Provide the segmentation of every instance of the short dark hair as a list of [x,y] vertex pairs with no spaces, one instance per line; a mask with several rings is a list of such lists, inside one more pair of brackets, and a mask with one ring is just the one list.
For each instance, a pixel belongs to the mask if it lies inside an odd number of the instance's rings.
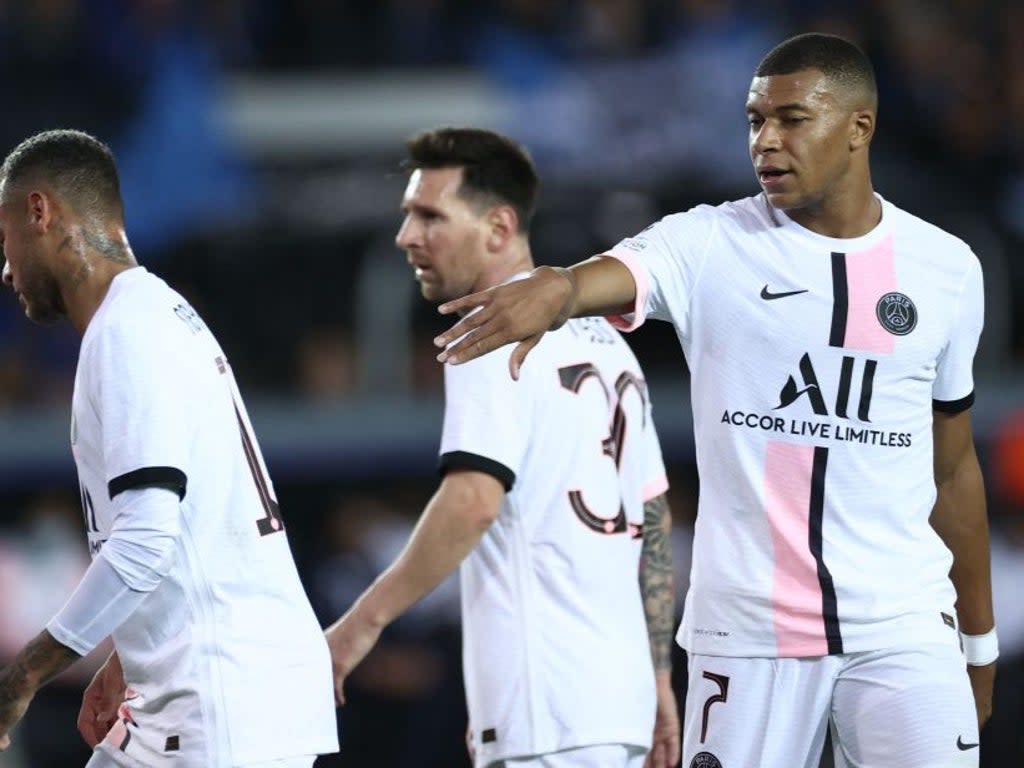
[[123,217],[123,203],[120,192],[119,178],[112,151],[101,141],[81,130],[59,129],[39,133],[24,140],[9,153],[0,169],[0,176],[10,187],[41,181],[51,184],[77,211],[98,211]]
[[867,56],[858,46],[839,36],[821,33],[804,33],[790,38],[780,43],[765,55],[755,70],[755,77],[790,74],[807,69],[817,69],[827,77],[845,86],[863,90],[873,103],[877,100],[877,87],[873,67]]
[[539,179],[532,161],[524,148],[509,138],[492,131],[473,128],[443,128],[419,133],[406,142],[408,155],[403,165],[408,170],[459,167],[463,168],[463,178],[458,193],[465,200],[485,205],[506,204],[514,208],[518,217],[519,232],[528,232],[535,208],[539,185]]

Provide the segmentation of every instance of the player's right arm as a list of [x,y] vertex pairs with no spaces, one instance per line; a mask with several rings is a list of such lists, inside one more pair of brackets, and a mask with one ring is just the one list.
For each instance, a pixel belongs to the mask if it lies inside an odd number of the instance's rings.
[[678,762],[681,748],[678,709],[671,678],[671,648],[675,616],[674,583],[671,542],[671,513],[666,494],[662,493],[644,503],[644,522],[640,569],[640,583],[652,660],[655,672],[657,699],[655,730],[651,749],[644,768],[669,768]]
[[451,469],[445,475],[438,489],[427,505],[405,547],[395,560],[356,601],[353,605],[326,633],[334,670],[336,696],[339,703],[344,704],[343,682],[374,646],[384,628],[442,582],[472,550],[497,517],[505,491],[501,482],[489,473],[469,469]]
[[527,278],[498,286],[442,304],[438,309],[442,314],[467,313],[454,325],[435,339],[437,345],[445,348],[438,356],[439,361],[454,364],[468,361],[515,341],[520,342],[511,356],[509,366],[513,378],[518,379],[520,367],[526,356],[548,330],[554,330],[571,317],[617,314],[631,311],[637,295],[636,283],[630,270],[616,258],[596,257],[567,268],[537,267]]

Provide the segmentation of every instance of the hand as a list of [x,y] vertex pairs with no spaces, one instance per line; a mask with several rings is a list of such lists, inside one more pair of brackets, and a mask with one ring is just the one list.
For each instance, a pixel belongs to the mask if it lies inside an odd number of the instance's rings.
[[115,651],[94,676],[84,693],[83,700],[77,722],[79,732],[89,747],[94,748],[106,735],[116,722],[119,708],[125,697],[126,685],[118,656]]
[[968,665],[967,670],[971,685],[975,702],[978,720],[979,732],[991,715],[993,691],[996,669],[996,662],[983,666],[976,666]]
[[382,629],[360,619],[351,609],[326,631],[326,637],[331,654],[336,700],[339,705],[345,705],[345,699],[343,687],[346,678],[376,644]]
[[644,768],[674,768],[681,759],[680,723],[676,698],[669,682],[665,683],[658,683],[656,718],[651,749],[644,763]]
[[472,732],[472,726],[471,722],[467,722],[467,727],[465,735],[465,741],[470,763],[475,765],[475,750],[473,745]]
[[539,266],[526,278],[501,285],[442,304],[438,310],[443,314],[467,312],[454,326],[433,340],[437,346],[446,348],[437,357],[438,361],[456,364],[474,359],[512,342],[520,342],[511,355],[509,366],[513,379],[518,379],[520,368],[527,355],[547,331],[557,327],[567,319],[571,311],[576,291],[575,279],[570,270]]
[[35,689],[25,688],[18,690],[4,689],[0,688],[0,752],[7,750],[11,745],[10,733],[26,712],[35,694]]

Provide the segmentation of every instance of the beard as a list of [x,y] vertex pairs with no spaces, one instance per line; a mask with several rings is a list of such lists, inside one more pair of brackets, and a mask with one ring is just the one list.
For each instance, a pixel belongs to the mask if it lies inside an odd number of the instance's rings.
[[22,286],[21,296],[23,300],[25,315],[35,323],[46,326],[54,325],[66,316],[66,309],[56,281],[51,276],[35,275]]

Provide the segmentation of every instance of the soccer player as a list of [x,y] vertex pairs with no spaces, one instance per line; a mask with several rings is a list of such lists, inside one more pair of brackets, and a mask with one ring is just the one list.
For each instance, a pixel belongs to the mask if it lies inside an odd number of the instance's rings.
[[[537,348],[537,365],[517,383],[507,377],[507,353],[485,358],[461,368],[445,368],[446,408],[440,454],[441,480],[402,553],[328,631],[338,700],[344,702],[344,679],[374,645],[384,627],[461,565],[464,670],[470,725],[468,738],[476,766],[612,768],[668,768],[679,759],[679,720],[670,678],[673,595],[667,486],[647,388],[637,361],[620,335],[602,318],[569,321]],[[439,302],[525,276],[533,266],[528,233],[539,183],[531,161],[517,144],[493,132],[470,129],[443,129],[415,136],[407,145],[410,177],[401,205],[405,215],[395,241],[405,253],[426,300]]]
[[787,39],[767,54],[756,69],[746,102],[750,154],[762,192],[756,196],[668,216],[600,256],[567,269],[539,268],[524,280],[442,305],[441,311],[469,313],[436,339],[443,362],[464,363],[515,340],[522,341],[507,357],[513,376],[531,375],[523,357],[566,317],[603,313],[632,328],[649,316],[673,322],[690,368],[700,490],[691,583],[677,640],[688,650],[690,672],[684,723],[683,766],[817,766],[827,727],[831,727],[838,766],[905,768],[978,765],[979,728],[989,716],[997,650],[990,586],[988,533],[982,478],[973,443],[969,408],[974,401],[972,363],[984,316],[980,263],[965,243],[886,200],[872,190],[868,154],[876,123],[876,86],[870,62],[856,46],[836,36],[811,33]]
[[317,755],[338,750],[328,649],[297,575],[275,495],[227,359],[202,319],[180,295],[136,262],[126,237],[116,164],[107,146],[78,131],[62,130],[37,134],[18,145],[0,166],[0,233],[6,258],[3,275],[32,321],[46,324],[65,317],[83,337],[74,387],[70,439],[77,470],[92,564],[65,606],[0,675],[0,749],[10,744],[9,733],[42,685],[111,635],[115,650],[86,691],[78,727],[94,751],[87,767],[309,768]]

